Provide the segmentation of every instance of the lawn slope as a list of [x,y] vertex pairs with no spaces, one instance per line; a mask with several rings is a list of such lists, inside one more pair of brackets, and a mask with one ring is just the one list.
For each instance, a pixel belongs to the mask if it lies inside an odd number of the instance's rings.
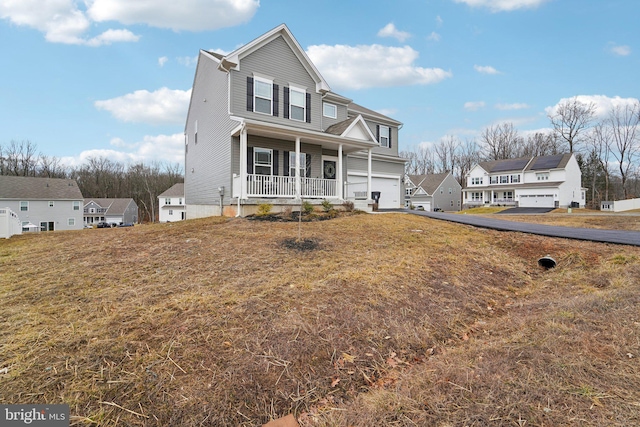
[[[74,425],[211,426],[256,426],[292,412],[302,426],[527,425],[640,425],[640,248],[583,242],[485,230],[405,214],[357,215],[302,225],[302,237],[318,239],[317,251],[290,250],[281,242],[298,234],[298,224],[215,218],[126,228],[23,235],[0,241],[0,370],[0,403],[69,403]],[[537,266],[537,258],[549,254],[555,258],[559,267],[546,271]]]

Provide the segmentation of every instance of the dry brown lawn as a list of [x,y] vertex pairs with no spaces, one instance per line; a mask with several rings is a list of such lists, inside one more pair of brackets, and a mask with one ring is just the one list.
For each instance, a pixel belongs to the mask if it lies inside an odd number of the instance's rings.
[[[406,214],[356,215],[302,225],[302,235],[319,243],[317,251],[289,250],[282,242],[297,235],[297,224],[214,218],[127,228],[44,233],[0,240],[0,378],[0,403],[69,403],[74,425],[125,426],[256,426],[293,412],[301,426],[640,426],[640,248],[485,230]],[[559,264],[549,271],[537,266],[538,258],[549,253]]]

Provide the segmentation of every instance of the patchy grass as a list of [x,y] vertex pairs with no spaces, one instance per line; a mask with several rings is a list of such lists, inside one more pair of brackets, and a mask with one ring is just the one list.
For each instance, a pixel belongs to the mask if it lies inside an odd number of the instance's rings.
[[503,211],[510,208],[508,207],[501,207],[485,206],[480,207],[472,208],[454,212],[460,214],[492,214]]
[[[485,230],[412,215],[386,214],[353,216],[302,224],[302,237],[320,243],[313,251],[291,250],[281,243],[297,236],[298,224],[214,218],[118,229],[102,229],[17,236],[0,242],[0,370],[0,403],[69,403],[74,425],[214,426],[255,426],[293,412],[302,426],[543,425],[628,426],[640,423],[640,248],[601,244]],[[548,272],[536,265],[538,257],[548,254],[559,264]]]
[[594,214],[590,212],[584,213],[573,209],[573,213],[569,214],[555,211],[547,214],[533,215],[500,215],[501,219],[512,221],[526,222],[573,227],[626,230],[633,231],[640,231],[640,215],[618,214]]

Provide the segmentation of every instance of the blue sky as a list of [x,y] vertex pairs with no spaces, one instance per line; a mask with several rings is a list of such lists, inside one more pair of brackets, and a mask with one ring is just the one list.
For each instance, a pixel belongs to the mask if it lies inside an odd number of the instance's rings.
[[550,128],[547,115],[563,99],[573,97],[596,104],[600,118],[613,106],[640,98],[640,33],[637,28],[640,6],[637,0],[433,0],[360,1],[157,0],[0,0],[0,47],[4,58],[0,65],[0,145],[27,140],[36,144],[43,155],[60,157],[66,164],[77,165],[91,157],[104,156],[121,162],[154,161],[174,163],[183,161],[183,129],[199,48],[227,53],[285,22],[333,90],[369,108],[385,113],[404,123],[400,136],[400,150],[408,150],[453,135],[463,140],[477,137],[484,127],[507,121],[523,133]]

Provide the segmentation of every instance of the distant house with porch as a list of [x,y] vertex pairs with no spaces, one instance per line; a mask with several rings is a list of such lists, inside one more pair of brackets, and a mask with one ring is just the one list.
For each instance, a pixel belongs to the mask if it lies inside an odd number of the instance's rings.
[[466,186],[462,189],[464,207],[489,206],[510,206],[547,208],[562,207],[585,207],[585,190],[581,185],[581,171],[575,156],[571,153],[557,155],[529,157],[481,162],[472,167],[466,177]]
[[400,208],[405,201],[402,180],[405,162],[398,154],[398,131],[402,124],[398,121],[359,105],[332,90],[286,26],[282,24],[232,52],[225,55],[205,50],[200,51],[185,128],[185,194],[187,218],[225,214],[245,216],[254,213],[260,204],[269,203],[276,212],[296,205],[299,197],[318,205],[324,198],[337,205],[349,199],[361,210],[371,209],[374,204],[373,196],[379,194],[378,208]]
[[186,219],[186,212],[184,192],[184,183],[177,183],[158,196],[159,204],[159,222],[172,222]]
[[82,207],[83,197],[77,183],[71,179],[36,177],[0,176],[0,208],[12,211],[19,219],[24,232],[33,231],[82,230]]
[[86,199],[83,212],[84,224],[90,226],[102,222],[106,222],[112,225],[117,225],[121,223],[129,223],[133,224],[138,222],[139,218],[138,213],[138,207],[134,200],[130,198],[96,198],[92,199]]

